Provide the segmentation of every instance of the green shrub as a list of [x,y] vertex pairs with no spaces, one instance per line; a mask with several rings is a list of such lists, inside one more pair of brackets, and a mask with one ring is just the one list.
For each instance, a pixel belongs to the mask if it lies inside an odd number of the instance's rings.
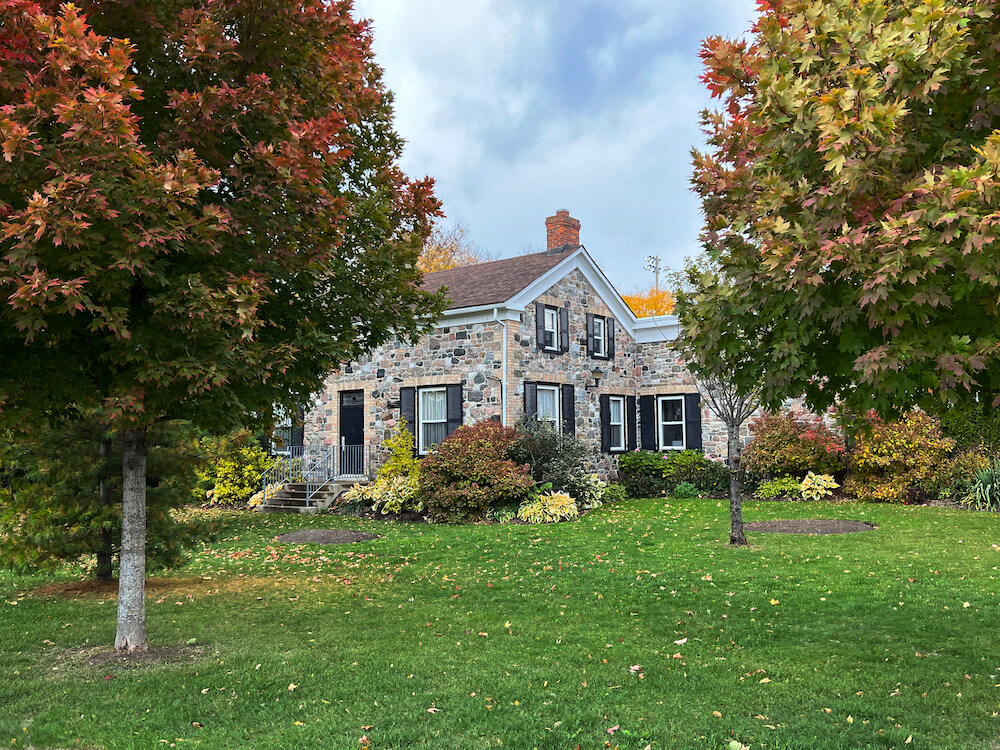
[[518,510],[518,518],[532,524],[556,522],[573,518],[579,516],[579,510],[574,500],[569,494],[564,492],[550,491],[525,499],[521,504]]
[[619,483],[611,483],[606,486],[602,499],[602,504],[609,504],[623,501],[628,499],[628,493],[624,485]]
[[968,448],[955,453],[949,457],[938,462],[930,476],[923,485],[930,496],[945,499],[962,500],[968,493],[981,471],[990,465],[990,458],[979,448]]
[[742,466],[745,471],[764,479],[791,475],[802,476],[810,471],[820,474],[832,474],[842,471],[844,467],[845,447],[843,441],[821,422],[806,424],[797,421],[793,415],[787,412],[778,414],[766,414],[752,423],[751,428],[753,436],[742,457]]
[[757,487],[756,494],[760,499],[774,499],[784,497],[798,497],[801,491],[801,481],[793,477],[780,477],[775,479],[761,481]]
[[692,483],[684,481],[677,484],[672,493],[675,498],[682,499],[698,498],[699,492],[698,487]]
[[631,497],[647,497],[676,493],[677,486],[682,483],[695,485],[698,494],[719,495],[728,491],[729,471],[723,463],[709,459],[697,450],[659,452],[651,451],[636,451],[622,455],[619,462],[619,477]]
[[525,466],[519,465],[510,459],[511,448],[516,438],[516,431],[490,419],[473,425],[461,427],[445,439],[420,465],[418,491],[426,509],[434,521],[457,523],[480,518],[489,506],[519,502],[529,495],[535,485]]
[[995,460],[977,474],[974,482],[964,497],[963,502],[973,508],[985,511],[1000,511],[1000,461]]
[[833,475],[823,474],[816,474],[810,471],[801,483],[801,495],[804,500],[818,500],[833,494],[834,489],[840,486],[834,479]]
[[591,481],[585,467],[588,463],[592,463],[595,457],[592,451],[578,438],[558,432],[548,423],[529,416],[521,419],[516,428],[517,437],[510,450],[510,457],[515,463],[528,466],[532,478],[539,484],[550,483],[555,490],[566,492],[578,499],[592,492]]
[[844,484],[845,491],[861,500],[877,502],[919,502],[928,487],[932,486],[936,468],[954,447],[954,440],[942,436],[938,419],[916,409],[899,421],[887,422],[873,412],[866,417],[865,427],[859,431],[849,459],[849,474]]
[[990,455],[1000,455],[1000,409],[993,409],[989,403],[970,403],[953,406],[939,415],[943,436],[953,438],[958,449],[978,448]]

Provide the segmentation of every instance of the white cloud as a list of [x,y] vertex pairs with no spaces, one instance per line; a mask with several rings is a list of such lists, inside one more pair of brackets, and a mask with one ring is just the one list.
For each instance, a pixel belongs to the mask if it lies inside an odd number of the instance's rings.
[[582,223],[582,241],[620,289],[648,281],[641,258],[656,252],[670,264],[696,251],[700,220],[697,201],[688,190],[691,147],[701,141],[697,112],[709,104],[696,54],[700,38],[709,34],[738,35],[747,29],[752,12],[751,0],[706,0],[696,4],[642,0],[547,2],[476,0],[357,0],[356,11],[374,20],[375,53],[396,96],[397,129],[408,142],[403,167],[414,176],[429,174],[438,180],[438,193],[450,218],[466,220],[476,241],[502,257],[544,244],[544,218],[559,208],[568,208]]

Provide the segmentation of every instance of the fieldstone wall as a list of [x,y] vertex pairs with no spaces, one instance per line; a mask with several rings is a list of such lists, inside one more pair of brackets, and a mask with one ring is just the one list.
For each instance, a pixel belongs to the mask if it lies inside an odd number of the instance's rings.
[[[612,312],[579,270],[575,270],[543,293],[536,302],[568,310],[569,352],[559,353],[540,351],[536,339],[536,307],[531,303],[516,320],[439,327],[414,345],[396,341],[383,346],[358,362],[350,363],[327,379],[325,389],[315,400],[305,419],[306,444],[339,444],[339,393],[346,391],[364,392],[364,431],[375,468],[387,458],[381,446],[398,426],[401,387],[462,384],[464,424],[500,417],[502,410],[503,342],[507,341],[507,424],[515,424],[524,412],[524,382],[574,385],[576,435],[590,445],[596,457],[591,469],[608,479],[616,475],[618,456],[600,453],[599,394],[631,396],[697,393],[696,381],[670,340],[637,344],[617,320],[615,327],[615,358],[608,360],[587,356],[586,321],[587,313],[613,318]],[[726,426],[711,414],[703,399],[701,411],[704,452],[711,458],[725,460],[727,452]],[[744,443],[750,439],[750,419],[740,432]],[[788,402],[792,411],[805,412],[801,401]],[[593,370],[603,371],[599,387],[594,388]]]

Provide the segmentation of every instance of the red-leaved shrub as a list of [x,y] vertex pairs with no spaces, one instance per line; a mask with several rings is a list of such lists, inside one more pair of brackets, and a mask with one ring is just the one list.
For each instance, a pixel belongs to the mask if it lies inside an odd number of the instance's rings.
[[517,432],[494,421],[483,421],[474,425],[461,427],[443,441],[420,465],[418,491],[423,500],[424,507],[434,521],[456,523],[478,518],[484,513],[488,506],[518,503],[530,493],[535,485],[526,466],[515,464],[509,457]]
[[817,474],[834,474],[844,469],[845,455],[844,442],[821,422],[801,423],[788,412],[777,414],[766,414],[752,423],[751,428],[753,436],[742,458],[742,465],[749,472],[760,477],[792,476],[801,478],[811,471]]

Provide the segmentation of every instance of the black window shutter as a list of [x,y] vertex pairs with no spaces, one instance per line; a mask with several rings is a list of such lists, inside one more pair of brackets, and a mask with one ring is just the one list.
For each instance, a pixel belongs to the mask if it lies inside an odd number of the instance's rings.
[[656,419],[656,404],[655,397],[651,395],[639,397],[639,413],[641,428],[641,448],[645,450],[656,450],[656,434],[657,430]]
[[533,417],[537,414],[537,388],[535,382],[524,382],[524,410],[526,416]]
[[545,313],[544,315],[545,307],[542,303],[536,303],[536,336],[537,348],[539,351],[544,350],[545,346]]
[[571,384],[563,384],[561,391],[561,402],[563,429],[563,433],[567,435],[575,436],[576,432],[575,417],[575,401],[574,386]]
[[606,322],[607,343],[606,347],[607,359],[611,360],[615,358],[615,322],[614,318],[608,318]]
[[698,393],[692,394],[685,394],[684,399],[686,448],[690,450],[699,450],[703,449],[702,436],[700,397]]
[[636,399],[633,395],[626,398],[627,405],[626,442],[627,450],[632,451],[637,447],[636,442],[637,435],[636,424],[637,420],[636,403]]
[[414,455],[416,455],[417,449],[416,428],[417,430],[416,415],[416,389],[413,387],[402,387],[400,390],[400,415],[401,419],[405,420],[407,429],[414,438]]
[[463,386],[460,384],[446,386],[447,422],[447,435],[450,435],[462,425],[463,419]]
[[599,395],[600,413],[601,441],[601,450],[606,453],[610,452],[611,448],[610,402],[610,396],[606,394]]
[[559,325],[560,347],[560,352],[569,352],[569,319],[568,310],[562,307],[559,311]]
[[589,313],[588,313],[586,317],[587,350],[587,356],[593,356],[596,348],[594,330],[594,315]]

